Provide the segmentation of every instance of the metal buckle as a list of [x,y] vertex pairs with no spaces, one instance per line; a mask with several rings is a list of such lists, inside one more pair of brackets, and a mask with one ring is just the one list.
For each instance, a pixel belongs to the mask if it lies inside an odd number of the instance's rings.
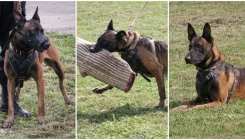
[[133,58],[133,57],[135,53],[132,51],[130,51],[128,56],[129,58]]
[[11,58],[15,56],[11,53],[9,56]]
[[29,58],[31,58],[29,57],[33,55],[31,54],[30,54],[27,59],[28,62],[30,62]]
[[[212,77],[213,77],[213,74],[211,72],[207,74],[206,77],[208,80]],[[209,78],[209,76],[210,76],[210,77]]]

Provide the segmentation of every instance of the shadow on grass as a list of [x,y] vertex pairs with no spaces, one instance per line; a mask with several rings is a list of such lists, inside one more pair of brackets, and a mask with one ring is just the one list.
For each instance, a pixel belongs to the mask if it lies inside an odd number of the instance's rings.
[[156,113],[160,111],[165,111],[167,116],[168,108],[166,107],[158,109],[160,108],[134,108],[129,105],[130,104],[125,104],[125,105],[118,107],[113,107],[105,111],[103,111],[99,113],[94,114],[88,113],[89,114],[78,112],[77,113],[77,119],[87,119],[91,121],[89,122],[96,123],[100,123],[106,121],[111,121],[120,120],[121,117],[129,116],[142,115],[150,113]]
[[177,107],[183,104],[185,102],[177,101],[172,101],[174,102],[170,102],[169,107],[170,110],[173,108]]

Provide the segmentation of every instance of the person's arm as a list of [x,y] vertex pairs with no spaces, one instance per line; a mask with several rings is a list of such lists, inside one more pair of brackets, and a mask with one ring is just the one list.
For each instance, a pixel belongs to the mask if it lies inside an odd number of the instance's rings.
[[19,1],[15,1],[14,3],[13,1],[13,10],[19,11],[21,14],[20,3]]
[[20,1],[22,2],[16,1],[14,2],[13,3],[13,10],[17,10],[18,11],[25,17],[26,15],[26,11],[25,4],[26,6],[26,1]]

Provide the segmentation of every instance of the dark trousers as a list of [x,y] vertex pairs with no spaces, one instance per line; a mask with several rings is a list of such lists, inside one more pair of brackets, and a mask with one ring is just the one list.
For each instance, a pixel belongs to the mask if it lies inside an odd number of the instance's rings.
[[[4,72],[4,59],[0,54],[0,83],[2,87],[2,100],[3,102],[7,102],[8,100],[7,84],[7,78]],[[0,43],[1,47],[5,45],[3,44],[7,41],[1,41]]]
[[7,82],[7,78],[4,72],[4,56],[5,52],[8,47],[9,31],[13,29],[16,25],[15,20],[13,14],[13,2],[6,2],[0,1],[0,44],[1,48],[0,59],[0,83],[2,87],[2,101],[4,102],[8,102]]

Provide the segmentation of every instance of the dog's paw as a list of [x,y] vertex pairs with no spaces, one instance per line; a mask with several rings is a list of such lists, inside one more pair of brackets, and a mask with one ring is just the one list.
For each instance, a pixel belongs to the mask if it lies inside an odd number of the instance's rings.
[[74,102],[73,101],[69,99],[70,100],[67,100],[66,99],[65,104],[70,105],[74,105]]
[[153,108],[159,109],[160,108],[164,108],[164,106],[162,105],[158,105]]
[[171,111],[185,111],[189,108],[188,107],[187,105],[182,105],[171,109]]
[[40,116],[37,118],[37,122],[39,126],[40,125],[44,124],[45,121],[44,116]]
[[4,129],[11,128],[12,124],[13,126],[13,121],[8,121],[6,120],[3,125],[2,128]]
[[104,91],[98,88],[94,88],[92,91],[95,93],[100,94],[104,93],[102,92]]

